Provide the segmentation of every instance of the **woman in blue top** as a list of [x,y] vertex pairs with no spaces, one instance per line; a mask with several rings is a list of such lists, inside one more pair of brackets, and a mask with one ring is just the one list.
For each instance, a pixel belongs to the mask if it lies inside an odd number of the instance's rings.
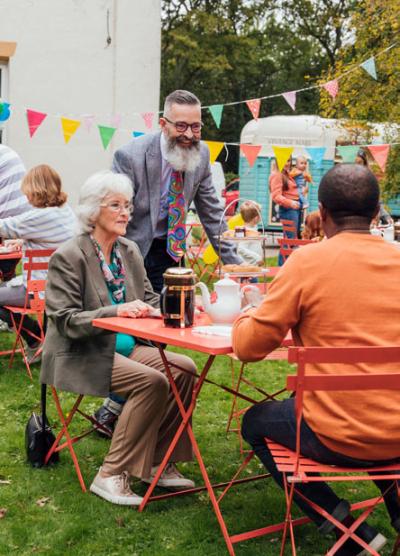
[[[148,482],[152,479],[181,421],[181,415],[170,387],[158,349],[141,343],[130,336],[112,333],[92,326],[94,318],[113,316],[136,318],[159,315],[159,296],[153,290],[146,274],[138,246],[133,242],[123,238],[132,210],[132,188],[129,177],[104,171],[89,178],[81,190],[78,215],[83,233],[68,242],[51,257],[46,294],[46,310],[49,322],[43,351],[41,381],[67,391],[98,396],[114,392],[126,400],[115,428],[109,451],[90,488],[96,494],[112,503],[126,505],[139,505],[143,499],[131,491],[128,477],[133,476]],[[186,431],[180,438],[158,483],[162,487],[192,488],[194,483],[180,474],[173,462],[190,460],[193,454]],[[188,407],[192,394],[195,366],[192,360],[183,355],[166,352],[183,404]]]

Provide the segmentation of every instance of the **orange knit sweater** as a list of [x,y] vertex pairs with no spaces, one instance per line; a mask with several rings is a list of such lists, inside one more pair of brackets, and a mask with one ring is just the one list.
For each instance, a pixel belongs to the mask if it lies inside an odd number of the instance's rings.
[[[302,247],[292,254],[273,281],[261,306],[242,315],[236,320],[233,330],[233,348],[238,357],[245,361],[258,361],[279,346],[290,328],[296,345],[313,346],[380,345],[400,345],[400,249],[375,236],[345,232],[339,234],[326,241]],[[363,392],[320,392],[306,393],[304,400],[304,416],[308,424],[328,448],[356,458],[378,460],[400,456],[400,391],[367,391]],[[363,364],[350,371],[363,373],[388,372],[397,366],[380,366]],[[327,374],[341,372],[341,365],[320,365],[307,371]],[[350,373],[348,365],[342,371]]]
[[283,191],[283,185],[282,174],[279,172],[273,172],[270,176],[269,180],[269,184],[272,200],[276,203],[286,208],[293,208],[292,203],[294,201],[299,201],[299,195],[297,185],[293,178],[289,176],[288,179],[288,189],[285,191]]

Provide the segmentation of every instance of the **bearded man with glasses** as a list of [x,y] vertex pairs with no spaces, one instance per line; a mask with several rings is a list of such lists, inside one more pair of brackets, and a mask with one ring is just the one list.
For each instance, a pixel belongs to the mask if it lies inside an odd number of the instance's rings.
[[[208,236],[216,251],[219,251],[218,234],[226,230],[225,221],[220,229],[223,207],[217,196],[212,180],[209,151],[207,145],[201,141],[201,105],[199,99],[192,93],[182,90],[177,90],[166,97],[163,115],[160,119],[161,132],[143,135],[116,151],[114,156],[112,168],[114,172],[126,174],[132,180],[135,191],[135,207],[134,216],[128,224],[127,237],[138,244],[144,259],[146,271],[155,291],[160,292],[163,286],[163,274],[167,268],[179,265],[185,249],[184,240],[184,220],[189,206],[193,202]],[[244,261],[236,254],[235,246],[224,241],[221,245],[221,259],[226,264],[239,264]]]

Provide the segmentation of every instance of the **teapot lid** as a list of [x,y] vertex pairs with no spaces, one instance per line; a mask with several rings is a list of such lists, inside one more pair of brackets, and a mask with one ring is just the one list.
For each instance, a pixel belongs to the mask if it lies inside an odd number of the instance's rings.
[[215,283],[215,286],[230,286],[234,285],[238,287],[239,287],[239,284],[230,278],[228,273],[225,273],[223,279],[221,279]]

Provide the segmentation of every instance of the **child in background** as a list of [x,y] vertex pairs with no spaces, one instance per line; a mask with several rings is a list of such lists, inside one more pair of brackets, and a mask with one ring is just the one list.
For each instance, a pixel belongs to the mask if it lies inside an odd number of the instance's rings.
[[305,220],[304,229],[302,233],[302,239],[307,239],[315,241],[321,241],[324,237],[324,233],[322,228],[320,214],[318,210],[317,210],[308,214]]
[[[246,264],[263,266],[264,261],[263,256],[262,241],[256,239],[254,240],[249,240],[238,242],[237,250],[238,254],[242,257]],[[245,228],[253,231],[257,231],[257,226],[261,220],[260,214],[261,210],[261,205],[253,201],[244,201],[240,208],[240,214],[244,222]]]
[[294,168],[290,171],[290,175],[296,183],[298,189],[300,208],[301,211],[308,207],[307,197],[308,191],[308,183],[312,183],[312,177],[307,171],[307,159],[302,156],[298,156]]

